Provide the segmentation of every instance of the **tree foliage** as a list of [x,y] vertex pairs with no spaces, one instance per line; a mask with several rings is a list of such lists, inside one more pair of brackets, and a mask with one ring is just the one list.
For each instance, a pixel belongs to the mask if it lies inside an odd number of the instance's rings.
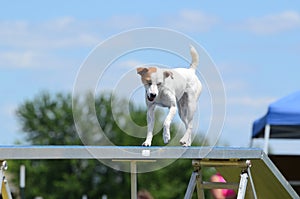
[[[96,120],[92,116],[94,106],[97,117],[97,119],[109,140],[116,145],[140,145],[144,140],[144,138],[139,138],[128,135],[116,124],[116,120],[121,120],[125,126],[121,128],[133,128],[130,126],[126,127],[127,122],[130,118],[139,125],[146,125],[146,110],[129,103],[130,115],[126,114],[121,105],[126,102],[122,99],[115,99],[109,92],[95,97],[89,94],[80,99],[76,98],[73,102],[79,105],[89,104],[88,108],[78,109],[74,110],[74,106],[72,107],[72,95],[59,93],[53,95],[46,92],[42,92],[33,99],[26,101],[19,106],[17,110],[17,115],[23,130],[26,135],[26,143],[33,145],[82,145],[82,139],[86,140],[88,144],[101,144],[101,137],[97,137],[97,133],[92,124]],[[10,161],[10,172],[15,174],[15,181],[18,182],[18,169],[21,164],[26,164],[26,198],[32,198],[39,196],[49,199],[70,198],[81,198],[82,195],[86,195],[90,198],[101,198],[104,194],[109,198],[130,198],[130,174],[115,170],[103,164],[97,160],[22,160],[18,161]],[[138,174],[138,187],[146,189],[151,192],[155,198],[183,198],[188,181],[192,170],[191,161],[185,160],[177,160],[177,161],[163,169],[154,172]],[[81,133],[77,133],[73,113],[81,115],[84,111],[86,117],[81,118],[82,126]],[[112,114],[111,100],[116,100],[120,107],[118,107],[118,113]],[[155,145],[163,145],[161,136],[155,136],[153,141]],[[161,115],[158,111],[157,117],[159,121]]]

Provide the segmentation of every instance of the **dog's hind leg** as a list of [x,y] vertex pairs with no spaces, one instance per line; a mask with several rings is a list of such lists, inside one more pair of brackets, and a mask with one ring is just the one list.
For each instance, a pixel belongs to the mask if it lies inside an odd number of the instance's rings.
[[186,129],[185,133],[181,139],[180,140],[180,144],[183,146],[191,146],[192,141],[191,140],[192,135],[193,123],[193,119],[188,119],[188,121],[186,125]]
[[191,141],[193,125],[193,119],[197,106],[197,102],[192,96],[188,96],[186,97],[187,101],[181,102],[182,113],[184,113],[186,114],[182,114],[181,117],[182,121],[184,122],[186,127],[186,131],[182,138],[181,137],[180,144],[183,146],[191,146],[192,139]]
[[178,111],[179,115],[181,119],[185,125],[186,129],[188,124],[187,118],[187,114],[188,110],[187,109],[187,105],[186,105],[188,100],[187,96],[188,97],[186,93],[183,94],[183,95],[177,103]]
[[189,135],[191,135],[192,123],[190,125],[190,117],[189,115],[190,111],[188,107],[190,106],[188,106],[189,100],[188,102],[188,97],[187,93],[184,93],[180,100],[178,100],[178,112],[181,119],[185,125],[186,131],[183,137],[181,138],[180,143],[181,145],[186,146],[190,146],[191,144],[191,140]]

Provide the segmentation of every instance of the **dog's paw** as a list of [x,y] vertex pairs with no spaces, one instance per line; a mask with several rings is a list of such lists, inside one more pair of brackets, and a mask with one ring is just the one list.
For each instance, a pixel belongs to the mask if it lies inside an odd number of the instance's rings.
[[168,133],[164,132],[163,135],[163,140],[165,144],[168,144],[171,138],[170,137],[170,133]]
[[182,146],[187,147],[191,146],[191,141],[189,139],[185,139],[183,137],[180,141],[180,143]]
[[151,141],[147,141],[147,140],[141,145],[143,146],[150,147],[151,145]]
[[169,125],[164,125],[163,134],[163,140],[165,144],[168,144],[171,138],[169,127]]
[[192,145],[189,143],[180,142],[180,144],[184,147],[190,147]]
[[182,138],[181,137],[180,143],[182,146],[187,147],[191,146],[191,134],[188,132],[186,132]]
[[164,144],[168,144],[170,140],[170,137],[168,137],[164,136],[163,138]]

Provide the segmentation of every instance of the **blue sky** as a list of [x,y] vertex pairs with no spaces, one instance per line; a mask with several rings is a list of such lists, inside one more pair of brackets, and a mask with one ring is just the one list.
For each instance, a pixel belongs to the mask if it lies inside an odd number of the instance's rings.
[[[268,103],[293,92],[299,90],[300,58],[300,1],[283,1],[279,3],[272,1],[253,1],[249,2],[233,1],[214,2],[208,1],[125,1],[62,1],[28,1],[19,2],[7,1],[1,2],[0,13],[0,77],[1,81],[0,116],[1,129],[0,134],[0,145],[11,145],[17,140],[22,141],[21,127],[14,114],[16,107],[26,99],[31,99],[41,91],[46,90],[53,92],[72,92],[73,86],[78,70],[85,59],[96,45],[115,34],[135,28],[150,27],[159,27],[172,29],[186,34],[205,48],[217,67],[222,77],[226,91],[226,119],[220,142],[232,146],[248,146],[251,132],[252,122],[266,112]],[[120,61],[120,65],[133,68],[139,64],[143,64],[145,60],[150,61],[150,57],[143,56],[125,58]],[[161,62],[181,66],[185,63],[171,57],[157,56],[153,62]],[[144,95],[141,91],[138,95]]]

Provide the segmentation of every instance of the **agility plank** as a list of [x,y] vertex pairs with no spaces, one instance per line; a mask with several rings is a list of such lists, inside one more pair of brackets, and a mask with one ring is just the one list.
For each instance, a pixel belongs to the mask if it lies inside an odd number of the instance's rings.
[[7,160],[10,159],[134,159],[132,160],[147,159],[202,159],[206,158],[209,159],[260,159],[262,155],[262,151],[258,149],[222,147],[133,147],[103,146],[2,146],[0,149],[0,160],[3,159]]
[[[250,160],[254,187],[258,198],[300,198],[268,157],[261,149],[253,148],[212,147],[135,147],[103,146],[0,146],[0,160],[29,159],[33,160],[38,159],[90,159],[125,160],[131,161],[148,160],[183,159],[200,160],[205,163],[212,161],[212,165],[223,175],[228,182],[236,182],[239,180],[241,169],[237,167],[233,168],[227,165],[238,164],[239,161]],[[249,193],[246,193],[246,198],[252,198]],[[208,166],[204,164],[201,166]]]

